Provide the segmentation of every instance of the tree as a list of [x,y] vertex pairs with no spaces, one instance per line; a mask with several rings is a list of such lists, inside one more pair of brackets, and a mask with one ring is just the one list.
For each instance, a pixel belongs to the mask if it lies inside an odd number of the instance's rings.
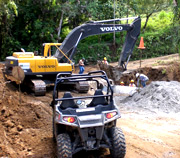
[[[59,22],[60,12],[59,13],[60,7],[56,5],[55,5],[54,1],[50,0],[35,0],[37,1],[31,0],[22,0],[24,1],[19,1],[17,4],[18,8],[19,16],[15,18],[15,22],[12,29],[13,33],[13,37],[18,41],[20,42],[20,46],[24,48],[27,51],[32,51],[37,50],[41,51],[41,46],[43,43],[52,42],[56,42],[57,40],[57,27]],[[19,49],[21,48],[17,48],[15,49]]]
[[174,6],[173,5],[174,17],[173,21],[174,29],[173,36],[174,34],[173,39],[173,44],[175,48],[175,51],[180,54],[180,44],[179,46],[180,40],[180,0],[173,0]]
[[17,8],[17,7],[14,1],[10,0],[0,0],[0,11],[1,9],[0,16],[0,59],[1,61],[4,57],[6,52],[5,47],[4,48],[6,41],[7,43],[8,37],[9,37],[11,33],[11,29],[13,21],[15,17],[16,16],[18,15]]
[[143,27],[143,30],[144,32],[147,25],[149,19],[152,14],[160,11],[167,8],[169,6],[170,2],[169,0],[130,0],[129,3],[130,7],[134,10],[135,14],[140,15],[145,15],[146,19],[145,23]]

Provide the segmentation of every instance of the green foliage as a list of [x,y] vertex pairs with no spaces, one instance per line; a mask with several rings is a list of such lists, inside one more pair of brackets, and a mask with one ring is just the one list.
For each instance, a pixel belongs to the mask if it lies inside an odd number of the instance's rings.
[[[172,12],[168,12],[162,11],[160,13],[155,16],[151,18],[150,19],[146,29],[146,31],[145,33],[141,33],[140,37],[144,37],[144,44],[146,48],[147,49],[143,50],[143,54],[142,57],[145,58],[149,58],[161,56],[176,53],[175,48],[172,44],[174,26],[172,25],[173,21],[172,22],[173,16]],[[134,52],[132,58],[133,59],[135,60],[140,58],[140,50],[136,49],[134,49]],[[138,44],[141,41],[137,41]]]
[[105,55],[108,59],[112,59],[110,58],[111,54],[109,53],[111,53],[108,46],[104,43],[100,44],[96,43],[97,44],[80,43],[77,49],[77,50],[76,54],[74,58],[76,63],[77,63],[79,59],[84,58],[88,60],[90,62],[96,62],[98,60],[103,60],[103,59]]
[[167,74],[166,73],[166,69],[163,69],[162,72],[163,75]]
[[165,8],[167,8],[167,7],[170,2],[169,0],[130,0],[130,3],[129,4],[136,14],[143,15],[141,14],[147,15],[160,11]]
[[9,37],[11,33],[11,30],[15,17],[18,15],[17,6],[14,1],[10,0],[0,0],[0,60],[4,59],[6,55],[6,53],[9,48],[7,45],[10,44],[6,42],[11,42],[13,39]]
[[[109,19],[113,18],[113,9],[114,11],[112,4],[112,2],[110,1],[106,1],[108,2],[104,3],[101,1],[96,0],[92,1],[87,7],[87,10],[90,16],[93,20],[100,20]],[[105,13],[107,14],[104,14]]]
[[[44,0],[46,1],[38,0],[25,0],[21,1],[5,0],[0,0],[0,58],[1,60],[10,55],[15,51],[20,51],[20,48],[24,48],[27,51],[34,51],[36,50],[41,51],[41,45],[46,42],[57,42],[58,39],[57,34],[61,16],[63,14],[63,18],[61,34],[61,43],[72,29],[87,21],[94,20],[102,20],[114,18],[114,1],[102,0],[96,0],[92,1],[86,0]],[[118,18],[137,15],[141,15],[142,19],[142,26],[146,25],[146,20],[147,16],[150,16],[149,21],[147,24],[146,31],[139,36],[144,37],[145,46],[146,48],[143,52],[143,58],[154,57],[178,52],[180,49],[180,8],[180,4],[179,0],[175,0],[177,3],[172,13],[169,6],[165,11],[161,10],[171,1],[167,0],[127,0],[129,1],[121,0],[116,0],[115,3],[116,10],[115,17]],[[113,46],[113,34],[100,35],[96,36],[92,36],[82,40],[78,46],[75,58],[76,61],[83,57],[87,58],[92,61],[102,60],[105,55],[108,59],[108,61],[118,61],[125,37],[125,32],[120,33],[116,33],[116,46]],[[139,59],[140,57],[140,50],[136,49],[140,41],[138,40],[133,51],[132,60]],[[120,23],[127,22],[124,21]]]
[[[158,30],[162,30],[168,27],[172,24],[173,14],[172,12],[167,12],[163,10],[162,11],[154,16],[155,17],[150,18],[146,28],[146,32],[153,32]],[[144,25],[145,21],[144,22],[143,20],[142,25]]]
[[155,13],[161,11],[163,9],[167,9],[171,3],[171,1],[169,0],[131,0],[129,4],[133,10],[134,10],[135,14],[140,15],[142,15],[146,17],[146,21],[143,27],[143,31],[145,31],[149,18]]
[[172,43],[175,48],[177,53],[179,53],[180,56],[180,44],[179,46],[180,40],[180,0],[174,0],[174,5],[173,10],[174,14],[173,23],[174,28],[172,32],[173,32],[173,41]]

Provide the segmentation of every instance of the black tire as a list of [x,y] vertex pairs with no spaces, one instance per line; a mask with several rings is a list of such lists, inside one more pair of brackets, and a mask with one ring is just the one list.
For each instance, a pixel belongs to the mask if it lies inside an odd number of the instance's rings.
[[57,137],[57,157],[60,158],[72,158],[72,155],[71,142],[69,135],[65,133],[61,133],[63,134],[59,134]]
[[123,133],[121,129],[116,127],[114,127],[110,129],[110,134],[112,149],[111,147],[110,151],[112,158],[124,158],[126,153],[126,147],[125,138]]

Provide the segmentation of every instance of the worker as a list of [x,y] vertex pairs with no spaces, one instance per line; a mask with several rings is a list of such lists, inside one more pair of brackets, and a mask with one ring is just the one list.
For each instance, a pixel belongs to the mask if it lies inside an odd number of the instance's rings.
[[144,88],[146,85],[146,83],[149,79],[146,75],[142,74],[136,73],[137,82],[137,86],[139,86],[139,81],[140,83]]
[[104,64],[108,65],[108,62],[106,57],[104,57],[103,62]]
[[122,80],[120,83],[121,86],[124,86],[124,82]]
[[136,87],[135,83],[134,85],[134,81],[133,78],[130,82],[129,87]]
[[83,74],[84,70],[85,70],[84,65],[84,63],[85,59],[83,57],[80,61],[79,59],[79,71],[80,69],[79,74]]

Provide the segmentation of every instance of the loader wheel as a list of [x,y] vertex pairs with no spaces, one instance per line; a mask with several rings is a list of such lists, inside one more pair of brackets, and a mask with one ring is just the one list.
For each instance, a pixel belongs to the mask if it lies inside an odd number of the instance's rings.
[[126,147],[125,138],[123,133],[121,129],[116,127],[114,127],[110,129],[110,133],[111,143],[112,147],[111,147],[110,151],[112,158],[124,158],[126,153]]
[[61,133],[63,134],[59,134],[57,137],[57,157],[60,158],[72,158],[72,155],[71,142],[69,135],[65,133]]

